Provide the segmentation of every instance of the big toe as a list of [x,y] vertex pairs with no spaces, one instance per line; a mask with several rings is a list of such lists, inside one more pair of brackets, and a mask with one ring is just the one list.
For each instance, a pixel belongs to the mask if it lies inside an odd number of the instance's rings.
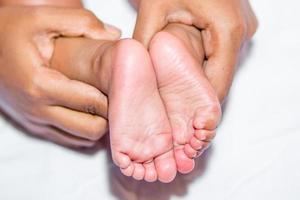
[[184,153],[184,148],[183,146],[179,146],[175,148],[175,157],[178,171],[183,174],[185,174],[189,173],[194,169],[195,165],[195,161],[187,156],[185,152]]
[[160,181],[164,183],[168,183],[174,180],[176,176],[177,172],[176,164],[173,151],[169,151],[169,152],[163,154],[155,158],[155,165],[157,172],[158,178]]

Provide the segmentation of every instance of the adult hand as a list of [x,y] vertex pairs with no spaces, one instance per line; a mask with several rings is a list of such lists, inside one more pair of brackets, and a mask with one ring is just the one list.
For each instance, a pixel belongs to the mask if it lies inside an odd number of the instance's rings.
[[134,34],[134,38],[140,41],[146,46],[148,46],[153,36],[169,23],[183,23],[188,25],[192,25],[200,29],[202,33],[207,61],[205,64],[205,71],[208,78],[218,94],[220,101],[226,96],[231,84],[234,72],[235,66],[238,60],[240,48],[244,42],[253,36],[257,28],[257,20],[249,4],[248,0],[132,0],[138,8],[138,16]]
[[102,38],[114,40],[119,38],[119,32],[112,28],[108,28],[89,11],[81,9],[46,7],[29,7],[22,6],[18,7],[0,7],[0,107],[18,123],[35,135],[43,137],[64,145],[75,147],[86,147],[91,146],[106,132],[107,126],[107,122],[105,118],[107,113],[107,102],[106,98],[100,91],[93,87],[78,81],[70,80],[60,73],[49,68],[49,61],[52,56],[55,38],[61,36],[70,37],[83,36],[95,39],[102,39]]

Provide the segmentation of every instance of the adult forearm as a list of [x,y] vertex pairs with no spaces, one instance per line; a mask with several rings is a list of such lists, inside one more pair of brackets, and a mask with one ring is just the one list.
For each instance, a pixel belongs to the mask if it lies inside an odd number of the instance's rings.
[[79,8],[83,7],[81,0],[0,0],[0,6],[5,6],[24,5],[35,5],[33,6],[42,5],[56,6],[69,7]]

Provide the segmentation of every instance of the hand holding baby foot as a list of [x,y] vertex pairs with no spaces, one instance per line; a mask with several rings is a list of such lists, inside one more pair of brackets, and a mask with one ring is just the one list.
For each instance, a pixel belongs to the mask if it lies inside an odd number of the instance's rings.
[[[111,135],[111,147],[114,160],[124,174],[139,180],[143,178],[148,181],[152,181],[158,179],[164,182],[168,182],[174,178],[176,168],[172,149],[174,145],[176,159],[178,170],[183,173],[187,173],[193,169],[194,163],[193,159],[198,151],[202,151],[207,148],[214,135],[221,114],[219,102],[214,91],[203,74],[202,67],[204,56],[201,46],[201,35],[195,28],[179,24],[170,25],[162,32],[156,35],[150,46],[150,50],[153,66],[147,51],[140,44],[133,40],[123,40],[116,43],[100,42],[83,39],[59,39],[55,53],[53,67],[74,79],[83,81],[93,85],[108,95],[109,99],[109,115]],[[57,55],[63,55],[64,60],[59,60]],[[90,62],[91,58],[97,61]],[[172,122],[170,127],[168,119]],[[173,130],[173,143],[171,134]],[[95,63],[91,67],[90,63]]]
[[[215,129],[217,126],[221,116],[220,104],[212,87],[208,82],[201,68],[204,60],[204,51],[201,47],[202,39],[199,31],[191,27],[177,25],[177,26],[169,25],[164,31],[157,34],[151,42],[149,47],[158,82],[159,91],[165,105],[172,129],[175,148],[175,154],[178,170],[183,173],[187,173],[193,169],[194,162],[192,158],[208,147],[209,143],[215,134]],[[144,132],[143,127],[150,127],[154,124],[159,127],[161,125],[150,120],[151,123],[140,126],[130,125],[128,118],[124,118],[127,114],[132,117],[133,121],[140,122],[144,122],[151,119],[151,115],[143,119],[143,112],[149,108],[136,106],[141,105],[140,101],[145,102],[149,105],[155,107],[153,102],[148,103],[143,96],[150,96],[144,91],[152,91],[148,85],[145,89],[139,84],[146,80],[150,80],[149,75],[152,73],[143,67],[132,69],[138,63],[142,63],[142,60],[147,60],[147,56],[139,56],[138,52],[144,52],[139,46],[133,59],[132,54],[126,53],[126,50],[137,46],[131,40],[119,43],[125,48],[117,47],[114,55],[119,56],[111,56],[123,64],[114,64],[115,60],[111,62],[112,69],[110,79],[108,95],[110,99],[111,111],[111,139],[114,161],[122,168],[122,172],[127,175],[131,175],[137,179],[149,177],[145,179],[151,179],[146,172],[151,172],[152,178],[156,176],[152,159],[159,153],[154,153],[154,156],[140,155],[136,152],[142,152],[141,146],[145,147],[158,141],[157,139],[153,140],[144,140],[141,142],[136,142],[135,133],[128,134],[134,130],[138,132]],[[134,64],[127,65],[124,60],[135,60]],[[138,96],[137,100],[129,103],[128,99],[132,98],[132,96]],[[154,114],[153,110],[149,110],[148,113],[152,113],[155,119],[159,116]],[[137,150],[127,146],[134,146],[139,143]],[[138,76],[145,75],[140,79],[133,79]],[[163,110],[163,108],[157,104],[158,110]],[[128,92],[115,92],[121,89]],[[135,112],[130,113],[132,105]],[[167,121],[161,120],[165,126]],[[162,148],[164,153],[168,148]],[[140,85],[140,87],[131,87],[135,85]],[[116,53],[119,49],[121,53]],[[119,58],[125,56],[122,60]],[[125,77],[131,77],[129,80]],[[138,88],[142,88],[139,92]],[[154,130],[157,128],[149,128]],[[133,137],[134,141],[130,141]],[[149,72],[144,74],[144,71]],[[126,142],[123,140],[130,140]]]
[[107,124],[106,119],[91,114],[95,114],[104,115],[102,111],[107,108],[101,109],[105,103],[100,92],[96,88],[78,81],[72,81],[62,74],[54,70],[47,68],[54,48],[54,41],[56,37],[61,36],[69,37],[82,36],[95,39],[105,37],[111,39],[118,39],[120,34],[113,34],[109,31],[105,29],[103,23],[88,11],[81,9],[46,7],[41,7],[19,6],[17,7],[9,6],[7,7],[0,7],[0,28],[1,26],[0,38],[0,106],[12,119],[32,133],[36,135],[56,142],[65,145],[75,147],[89,147],[93,145],[106,131]]
[[[214,136],[216,127],[220,119],[221,114],[220,105],[215,93],[202,71],[202,65],[204,58],[201,35],[197,29],[185,25],[171,24],[155,36],[150,45],[150,53],[154,66],[152,66],[148,53],[140,44],[133,40],[123,40],[115,43],[102,42],[101,47],[97,48],[97,43],[92,41],[80,42],[68,50],[73,56],[68,56],[73,69],[64,71],[65,61],[53,65],[73,79],[84,81],[95,86],[109,96],[109,114],[111,137],[111,148],[114,161],[125,175],[132,176],[138,180],[144,179],[148,181],[160,180],[167,183],[172,180],[176,174],[176,170],[173,147],[174,148],[177,167],[180,172],[187,173],[194,168],[194,157],[200,152],[205,150]],[[74,60],[76,52],[74,49],[78,49],[82,52],[93,55],[92,46],[96,48],[97,63],[88,69],[87,64],[92,62],[84,59]],[[57,43],[64,47],[69,46],[60,44],[64,39]],[[79,47],[86,47],[86,51]],[[66,53],[64,49],[60,54]],[[80,62],[82,66],[76,67]],[[171,131],[173,136],[172,140]]]
[[257,28],[257,21],[248,0],[150,0],[131,0],[138,8],[138,15],[134,34],[134,38],[141,42],[148,47],[152,39],[157,32],[162,31],[165,26],[170,23],[179,23],[194,26],[201,30],[206,58],[207,62],[205,66],[205,73],[211,83],[216,91],[221,103],[226,96],[231,85],[236,65],[238,61],[239,51],[243,43],[251,38],[254,34]]
[[172,130],[162,101],[160,97],[154,70],[150,57],[147,51],[141,44],[134,40],[129,39],[116,42],[88,40],[79,38],[77,39],[58,39],[56,43],[56,48],[51,66],[70,77],[69,78],[83,81],[95,86],[109,96],[109,107],[110,139],[113,159],[116,165],[120,167],[123,174],[133,177],[138,180],[145,180],[150,182],[158,180],[165,182],[170,182],[175,178],[177,170],[174,155],[172,139]]
[[[10,59],[17,55],[25,55],[23,51],[19,51],[18,46],[6,43],[11,35],[2,33],[1,48],[5,50],[1,62],[3,66],[10,64],[11,68],[4,67],[0,72],[2,85],[7,86],[13,93],[2,87],[0,89],[5,95],[1,102],[1,107],[28,129],[43,136],[68,146],[91,146],[105,132],[107,100],[100,91],[108,95],[111,146],[113,160],[120,168],[123,174],[133,177],[138,180],[170,182],[175,178],[177,170],[183,173],[189,173],[194,167],[194,158],[200,155],[209,146],[221,117],[221,110],[219,100],[223,100],[230,86],[239,49],[244,41],[252,36],[256,29],[256,20],[247,0],[216,1],[175,0],[134,0],[139,6],[139,14],[134,37],[149,48],[149,52],[137,41],[129,39],[116,42],[108,41],[118,38],[119,32],[113,29],[109,34],[104,25],[89,12],[80,10],[63,10],[71,15],[64,15],[59,9],[43,7],[37,9],[22,7],[18,8],[21,14],[28,13],[35,15],[31,18],[28,14],[23,17],[28,18],[37,26],[24,33],[23,43],[31,53],[25,52],[31,59]],[[47,68],[53,52],[53,42],[59,35],[70,36],[85,36],[105,39],[98,41],[80,38],[72,39],[59,39],[57,51],[66,57],[59,61],[54,55],[52,68],[63,73]],[[0,14],[4,20],[0,20],[0,24],[7,26],[9,30],[16,30],[4,21],[8,15],[15,17],[12,8],[0,8]],[[10,69],[17,68],[21,72],[17,73],[17,82],[9,81]],[[47,16],[47,12],[55,22],[45,23]],[[68,51],[59,45],[65,42],[70,45]],[[82,29],[76,30],[74,22],[79,24],[83,22]],[[20,103],[14,100],[25,96],[27,100]],[[15,20],[21,28],[26,26],[20,20]],[[76,1],[73,7],[82,7],[80,1]],[[86,21],[76,17],[75,13],[83,15]],[[6,4],[15,4],[11,1],[2,1]],[[18,29],[11,34],[17,37]],[[206,67],[201,65],[208,58]],[[58,83],[65,87],[55,87]],[[65,23],[60,22],[63,15]],[[60,6],[66,6],[60,0]],[[25,62],[30,67],[23,67]],[[188,25],[196,26],[201,32],[193,27]],[[71,98],[78,102],[70,102]],[[79,44],[86,45],[83,49]],[[169,24],[177,22],[182,24]],[[60,94],[55,90],[59,88]]]

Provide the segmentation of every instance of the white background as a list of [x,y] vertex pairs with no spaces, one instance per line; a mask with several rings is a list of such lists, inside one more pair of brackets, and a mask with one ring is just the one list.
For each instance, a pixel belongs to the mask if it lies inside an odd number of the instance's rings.
[[[82,152],[73,151],[44,141],[33,138],[16,129],[4,119],[0,118],[0,200],[24,199],[33,200],[98,200],[107,200],[122,199],[135,200],[139,199],[152,200],[167,200],[172,199],[197,200],[201,199],[210,200],[264,200],[268,199],[277,200],[300,200],[300,63],[300,2],[295,0],[253,0],[252,4],[258,16],[260,23],[259,29],[251,44],[244,48],[244,56],[238,69],[232,89],[225,107],[224,118],[212,147],[202,158],[198,159],[197,167],[192,174],[185,176],[180,176],[171,184],[147,184],[133,181],[123,177],[113,165],[105,147],[100,145],[93,150]],[[134,26],[135,12],[125,0],[98,1],[86,0],[86,6],[93,11],[104,21],[116,25],[122,29],[124,37],[130,37]]]

